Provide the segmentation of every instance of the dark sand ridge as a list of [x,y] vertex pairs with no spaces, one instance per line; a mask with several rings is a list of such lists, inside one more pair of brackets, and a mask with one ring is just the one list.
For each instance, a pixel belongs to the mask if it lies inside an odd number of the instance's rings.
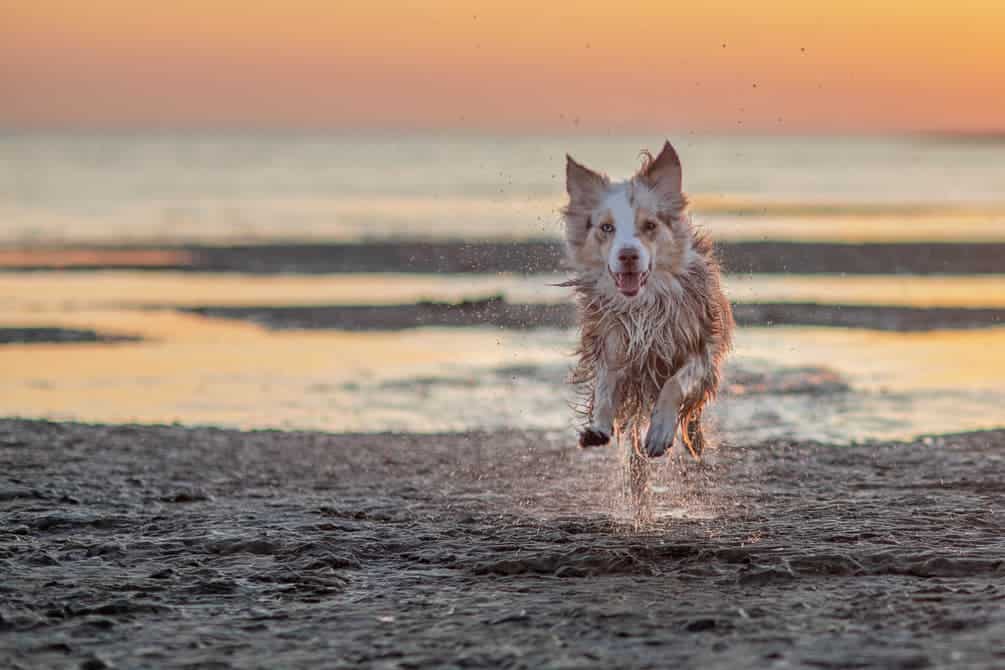
[[90,329],[71,329],[55,327],[0,327],[0,345],[9,344],[44,343],[110,343],[139,341],[141,338],[128,335],[101,333]]
[[[400,330],[425,326],[446,327],[492,326],[511,329],[566,328],[574,326],[574,307],[568,304],[513,304],[499,297],[453,303],[424,302],[400,305],[372,305],[260,306],[249,307],[219,306],[180,307],[175,309],[207,317],[246,320],[273,330],[302,329],[331,329],[361,331],[378,330]],[[983,308],[917,308],[907,307],[802,303],[735,303],[732,310],[740,326],[822,326],[912,332],[946,329],[968,329],[998,326],[1005,323],[1005,309]],[[143,339],[132,335],[53,327],[12,327],[0,327],[0,344],[73,343],[91,342],[104,343],[134,342]],[[164,309],[155,305],[143,309]]]
[[[571,328],[575,322],[575,308],[568,304],[512,304],[500,297],[456,303],[423,302],[414,304],[371,306],[342,306],[336,305],[257,307],[204,306],[181,309],[188,312],[211,317],[248,320],[272,329],[396,330],[425,326],[473,326],[486,325],[515,329],[529,329],[545,327]],[[735,303],[732,310],[740,326],[764,326],[787,325],[843,327],[896,331],[924,331],[942,329],[965,329],[995,326],[1005,323],[1005,309],[983,308],[922,308],[887,306],[819,304],[811,303]]]
[[[317,274],[347,272],[496,273],[500,272],[533,273],[557,271],[562,267],[562,247],[555,241],[542,240],[521,242],[399,241],[348,243],[283,243],[207,246],[97,246],[60,248],[49,246],[0,248],[0,270],[12,271],[120,269],[193,271],[201,272],[286,273]],[[723,242],[716,244],[725,267],[732,272],[820,274],[824,273],[881,274],[979,274],[1005,272],[1005,243],[876,243],[860,244],[769,241]]]
[[0,420],[0,665],[7,667],[422,667],[997,668],[1005,667],[1005,521],[1005,430],[848,448],[786,443],[724,447],[703,467],[663,464],[656,482],[669,487],[660,504],[688,512],[637,532],[616,521],[608,492],[617,489],[618,456],[614,449],[578,451],[567,434],[519,432],[430,435],[333,435],[170,427],[100,426]]

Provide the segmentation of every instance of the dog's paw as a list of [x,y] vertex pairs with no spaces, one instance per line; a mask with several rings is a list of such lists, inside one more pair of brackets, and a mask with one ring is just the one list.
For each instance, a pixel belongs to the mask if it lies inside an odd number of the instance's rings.
[[579,447],[584,448],[606,445],[611,440],[609,435],[603,432],[587,428],[580,433],[579,438]]
[[671,449],[675,436],[677,427],[676,422],[654,420],[651,424],[646,436],[644,443],[644,449],[646,454],[652,458],[657,458],[663,455]]

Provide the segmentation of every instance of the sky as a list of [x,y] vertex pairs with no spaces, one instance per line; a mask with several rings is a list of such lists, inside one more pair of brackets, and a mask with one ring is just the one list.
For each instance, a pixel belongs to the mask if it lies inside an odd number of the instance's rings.
[[782,0],[606,1],[290,0],[3,0],[0,4],[0,127],[112,129],[457,129],[514,131],[889,132],[1005,132],[1005,4],[1002,0]]

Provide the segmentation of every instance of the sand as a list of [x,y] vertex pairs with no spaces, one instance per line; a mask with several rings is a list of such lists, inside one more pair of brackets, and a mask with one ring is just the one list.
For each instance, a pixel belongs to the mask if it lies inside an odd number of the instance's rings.
[[128,335],[103,333],[90,329],[72,329],[57,327],[10,327],[0,326],[0,345],[8,344],[61,343],[102,343],[135,342],[142,338]]
[[231,431],[209,428],[107,426],[2,420],[0,435],[0,666],[17,668],[274,667],[754,668],[769,667],[860,668],[1005,667],[1005,450],[1005,430],[854,447],[782,443],[722,446],[701,466],[665,459],[654,472],[657,520],[641,530],[634,529],[619,498],[619,455],[616,449],[576,450],[572,434],[510,431],[487,434],[361,435]]

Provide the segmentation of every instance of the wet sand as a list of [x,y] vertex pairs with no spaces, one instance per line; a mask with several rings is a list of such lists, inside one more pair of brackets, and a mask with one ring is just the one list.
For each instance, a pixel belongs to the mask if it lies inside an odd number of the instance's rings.
[[[493,326],[512,329],[567,328],[575,325],[575,310],[571,304],[528,304],[510,303],[499,297],[456,303],[425,302],[396,305],[208,306],[181,308],[183,311],[209,317],[246,320],[274,330],[294,329],[397,330],[428,326]],[[919,308],[915,307],[802,303],[733,303],[736,322],[742,326],[829,326],[906,332],[990,327],[1005,324],[1005,309],[985,308]]]
[[[91,270],[118,269],[165,271],[322,274],[356,272],[464,273],[537,273],[559,271],[562,267],[562,246],[552,239],[507,242],[427,241],[382,241],[351,243],[271,243],[240,245],[97,246],[60,248],[51,246],[0,248],[0,271]],[[981,274],[1002,272],[1005,243],[949,242],[856,243],[763,241],[718,241],[717,247],[725,268],[732,273],[863,274]]]
[[57,327],[0,327],[0,345],[9,344],[64,343],[100,343],[135,342],[141,339],[132,335],[105,333],[89,329],[72,329]]
[[1005,430],[854,447],[783,443],[723,446],[702,467],[663,460],[654,473],[657,520],[642,530],[632,529],[618,500],[620,463],[616,449],[577,451],[571,434],[521,431],[441,435],[238,432],[207,428],[103,426],[3,420],[0,424],[0,653],[4,667],[641,667],[992,668],[1005,666],[1005,522]]
[[[179,307],[148,306],[146,311],[170,309],[205,317],[251,322],[273,331],[296,330],[394,331],[425,327],[460,327],[489,326],[514,330],[530,330],[542,328],[572,328],[575,324],[575,310],[571,304],[511,303],[500,297],[465,301],[455,303],[424,301],[412,304],[388,305],[209,306]],[[740,326],[817,326],[855,328],[900,332],[923,332],[937,330],[963,330],[999,326],[1005,323],[1005,308],[923,308],[896,306],[844,305],[805,303],[733,303],[733,312]],[[33,344],[126,343],[143,341],[138,335],[54,326],[0,326],[0,344]]]

